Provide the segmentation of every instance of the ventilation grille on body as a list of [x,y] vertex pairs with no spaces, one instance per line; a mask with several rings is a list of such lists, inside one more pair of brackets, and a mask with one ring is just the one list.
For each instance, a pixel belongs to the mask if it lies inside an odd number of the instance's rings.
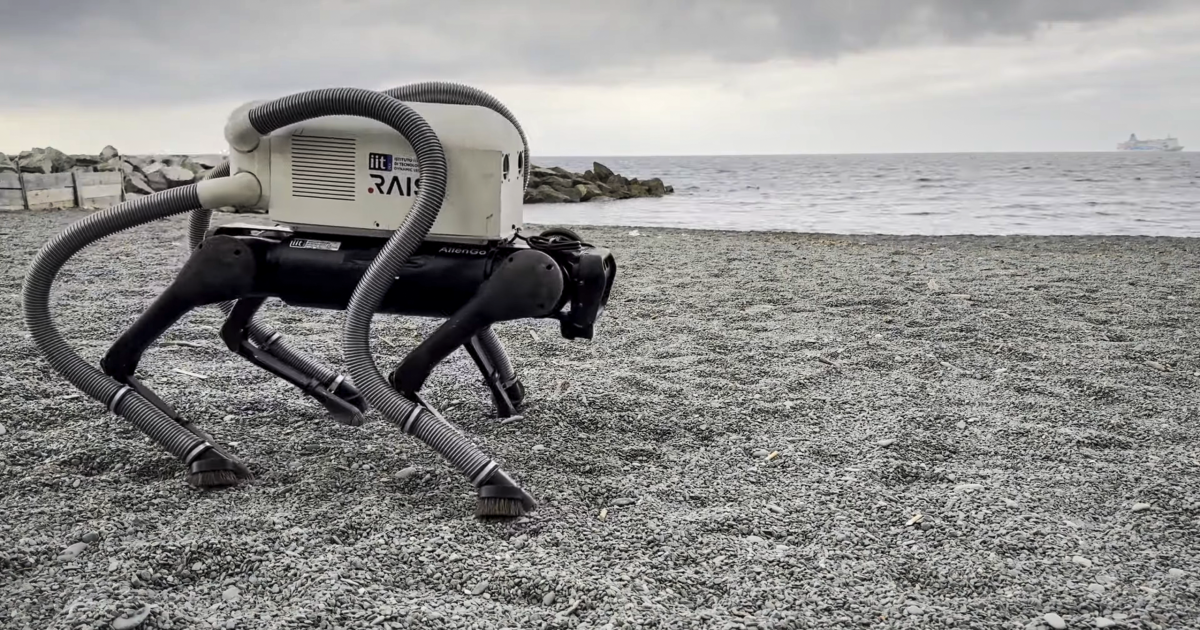
[[299,197],[343,201],[354,201],[356,190],[356,139],[350,138],[293,135],[291,139],[292,196]]

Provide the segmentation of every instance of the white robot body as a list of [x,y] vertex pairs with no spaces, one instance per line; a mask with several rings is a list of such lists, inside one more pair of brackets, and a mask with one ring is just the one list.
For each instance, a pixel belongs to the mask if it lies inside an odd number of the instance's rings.
[[[412,208],[420,185],[419,167],[413,149],[400,133],[381,122],[353,116],[333,116],[313,119],[285,127],[262,139],[252,151],[242,152],[231,146],[230,157],[231,176],[246,170],[258,177],[263,193],[254,208],[266,211],[271,220],[302,230],[331,234],[385,236],[398,229]],[[429,239],[467,243],[483,243],[505,239],[522,226],[524,156],[522,139],[516,128],[501,115],[485,107],[411,102],[406,104],[422,116],[439,137],[447,160],[447,188],[440,214],[429,234]]]

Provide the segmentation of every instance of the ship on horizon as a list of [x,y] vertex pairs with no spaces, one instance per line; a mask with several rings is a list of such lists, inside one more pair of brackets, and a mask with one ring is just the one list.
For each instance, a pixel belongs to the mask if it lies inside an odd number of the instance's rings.
[[1117,145],[1117,150],[1128,151],[1162,151],[1175,152],[1183,150],[1177,139],[1169,135],[1165,138],[1161,139],[1154,139],[1140,140],[1132,132],[1128,140]]

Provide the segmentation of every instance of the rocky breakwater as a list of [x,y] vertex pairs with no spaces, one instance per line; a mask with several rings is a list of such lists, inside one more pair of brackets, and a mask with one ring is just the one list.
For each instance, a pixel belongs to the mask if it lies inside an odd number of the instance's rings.
[[93,172],[118,172],[122,174],[123,187],[127,197],[148,194],[196,182],[203,178],[206,173],[220,163],[220,156],[192,156],[172,155],[150,156],[123,155],[114,147],[106,146],[98,155],[70,155],[52,147],[34,148],[10,157],[0,152],[0,172],[17,172],[33,174],[67,173],[72,171]]
[[524,199],[525,203],[569,203],[616,200],[645,197],[661,197],[674,192],[673,186],[664,184],[660,178],[641,180],[614,173],[609,167],[595,161],[592,168],[583,173],[573,173],[560,167],[546,168],[532,165]]

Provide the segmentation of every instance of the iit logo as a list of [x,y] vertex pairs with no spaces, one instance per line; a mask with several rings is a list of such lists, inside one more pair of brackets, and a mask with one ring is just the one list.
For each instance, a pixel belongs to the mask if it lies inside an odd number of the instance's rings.
[[368,169],[378,171],[393,171],[393,156],[389,154],[369,153],[368,165]]

